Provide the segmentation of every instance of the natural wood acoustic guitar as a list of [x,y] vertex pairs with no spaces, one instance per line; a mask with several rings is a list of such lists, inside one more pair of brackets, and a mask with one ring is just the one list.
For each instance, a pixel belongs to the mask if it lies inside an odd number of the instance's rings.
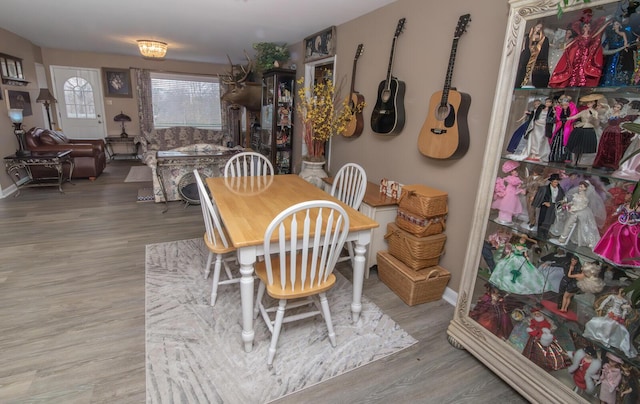
[[471,99],[468,94],[458,92],[451,88],[451,81],[457,49],[458,40],[466,31],[467,24],[470,20],[470,14],[466,14],[459,17],[454,36],[444,87],[442,91],[435,92],[431,97],[429,104],[428,115],[421,129],[418,140],[418,148],[423,155],[436,159],[452,159],[461,158],[468,151],[469,143],[469,133],[466,119]]
[[356,106],[363,104],[365,100],[364,96],[355,90],[355,81],[357,62],[363,51],[363,44],[359,44],[356,51],[353,64],[350,89],[349,106],[352,112],[352,115],[343,134],[346,137],[356,137],[362,134],[364,126],[364,122],[362,110],[358,110]]

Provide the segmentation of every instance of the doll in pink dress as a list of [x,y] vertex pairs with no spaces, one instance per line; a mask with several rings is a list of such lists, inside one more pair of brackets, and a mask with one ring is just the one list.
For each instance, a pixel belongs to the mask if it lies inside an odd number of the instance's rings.
[[609,352],[605,355],[608,360],[602,367],[600,378],[600,389],[599,398],[601,403],[610,404],[616,404],[616,395],[617,389],[622,379],[621,367],[623,360]]
[[621,266],[628,267],[636,267],[640,268],[640,239],[638,238],[640,234],[640,211],[639,207],[632,209],[629,204],[632,195],[628,192],[626,196],[626,202],[619,207],[615,213],[617,220],[610,225],[594,248],[593,252],[608,262]]
[[518,215],[523,212],[522,204],[518,195],[526,193],[522,187],[523,181],[519,178],[517,170],[519,163],[514,161],[506,161],[502,167],[502,172],[509,175],[505,177],[497,177],[494,192],[494,201],[490,207],[499,211],[498,217],[496,221],[503,224],[510,224],[514,215]]

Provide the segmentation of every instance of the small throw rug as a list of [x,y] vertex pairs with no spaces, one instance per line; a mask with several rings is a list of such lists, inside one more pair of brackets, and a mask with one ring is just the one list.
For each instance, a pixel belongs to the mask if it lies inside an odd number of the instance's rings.
[[351,310],[352,284],[337,272],[337,283],[328,293],[334,327],[337,337],[337,348],[332,348],[327,337],[326,325],[320,316],[284,325],[278,344],[278,348],[272,369],[267,366],[267,351],[271,335],[260,317],[255,322],[255,338],[252,352],[245,353],[241,336],[241,316],[239,284],[220,286],[215,307],[209,306],[211,279],[204,280],[203,268],[208,252],[201,239],[146,245],[146,403],[265,403],[329,379],[406,348],[417,342],[363,295],[363,310],[357,323],[351,322]]
[[152,182],[152,172],[150,167],[145,165],[143,166],[132,166],[127,176],[124,181],[125,183],[134,182]]
[[137,198],[137,202],[153,202],[156,200],[155,199],[152,188],[140,188],[139,190],[138,188]]

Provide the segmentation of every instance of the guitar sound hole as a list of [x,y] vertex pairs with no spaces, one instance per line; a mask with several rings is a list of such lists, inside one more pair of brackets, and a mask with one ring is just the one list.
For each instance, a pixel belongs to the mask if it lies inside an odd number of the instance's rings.
[[381,95],[381,100],[385,103],[387,103],[389,101],[391,94],[391,92],[387,90],[384,90]]
[[448,104],[446,105],[440,105],[436,110],[435,115],[436,119],[440,121],[444,121],[448,116],[450,111],[450,108]]

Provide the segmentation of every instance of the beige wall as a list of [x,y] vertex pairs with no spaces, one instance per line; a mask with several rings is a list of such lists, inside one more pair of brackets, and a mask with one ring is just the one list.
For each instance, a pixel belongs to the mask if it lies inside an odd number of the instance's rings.
[[[449,195],[449,214],[446,231],[446,253],[439,263],[453,274],[449,287],[458,291],[466,249],[469,239],[469,229],[482,163],[506,25],[508,6],[506,0],[487,0],[480,2],[453,0],[446,2],[438,0],[399,0],[393,4],[339,26],[337,30],[337,80],[344,76],[349,82],[356,46],[363,42],[365,49],[359,60],[355,87],[366,99],[364,134],[357,138],[333,138],[332,143],[330,173],[334,173],[345,162],[356,162],[364,167],[370,180],[377,183],[383,176],[407,184],[419,183],[446,191]],[[460,39],[452,83],[460,91],[468,93],[472,99],[468,119],[471,141],[468,153],[460,160],[435,160],[422,156],[417,149],[418,134],[427,115],[427,107],[431,94],[442,89],[455,28],[460,15],[470,12],[472,20],[465,35]],[[385,137],[371,132],[369,120],[377,95],[378,83],[385,78],[392,39],[398,20],[403,17],[407,18],[405,30],[398,39],[393,74],[406,83],[407,90],[405,98],[406,124],[398,136]],[[227,66],[168,61],[152,62],[135,57],[72,52],[44,49],[41,56],[48,72],[49,64],[85,67],[137,67],[197,73],[218,73]],[[26,73],[29,80],[35,77],[33,62],[38,52],[29,42],[0,29],[0,43],[11,43],[10,47],[0,51],[24,58]],[[136,120],[134,99],[110,98],[112,105],[105,105],[109,134],[119,134],[119,127],[111,118],[122,110]],[[0,106],[0,125],[6,129],[0,132],[3,140],[0,148],[4,155],[14,152],[16,145],[5,108]],[[293,62],[298,65],[298,75],[303,75],[302,43],[292,45]],[[44,124],[44,118],[40,115],[24,119],[27,127]],[[2,169],[0,183],[3,188],[11,184]],[[137,133],[137,121],[127,126],[129,133]],[[294,154],[294,167],[300,167],[300,152]],[[28,88],[33,98],[38,94],[33,82]],[[297,131],[295,141],[298,149],[301,135]]]
[[[42,54],[46,70],[49,76],[49,66],[67,66],[91,68],[100,68],[104,67],[117,68],[146,68],[154,71],[177,72],[197,74],[216,74],[221,73],[229,69],[229,65],[189,62],[184,62],[168,60],[162,61],[151,61],[136,57],[118,55],[68,51],[44,48]],[[133,98],[123,98],[105,97],[105,112],[108,136],[116,136],[120,134],[121,128],[119,123],[113,121],[113,117],[122,111],[132,118],[132,122],[126,124],[127,133],[133,136],[139,134],[139,122],[137,114],[137,98],[134,91]],[[136,84],[135,75],[132,70],[131,75],[132,85],[134,89]]]
[[[45,118],[40,104],[35,102],[39,91],[36,81],[35,62],[41,62],[41,57],[39,54],[39,48],[35,46],[30,42],[10,32],[0,28],[0,53],[4,53],[18,58],[23,59],[22,64],[25,77],[30,83],[26,86],[16,86],[0,84],[0,90],[2,93],[2,99],[0,102],[0,157],[2,157],[13,154],[18,147],[18,143],[13,131],[13,127],[8,116],[8,107],[6,95],[6,90],[24,91],[29,92],[31,100],[31,104],[33,115],[24,117],[23,127],[28,128],[37,125],[41,125]],[[4,168],[4,162],[0,169],[0,189],[4,189],[13,184],[9,177],[6,174]]]
[[[356,90],[363,94],[367,103],[364,113],[365,123],[364,133],[358,138],[332,138],[331,169],[332,174],[345,162],[355,162],[365,167],[369,180],[377,182],[384,177],[406,184],[423,184],[449,192],[449,213],[446,230],[446,252],[439,264],[453,274],[449,287],[458,291],[466,249],[469,239],[469,230],[482,162],[508,15],[508,6],[505,0],[488,0],[475,2],[459,0],[445,2],[438,0],[400,0],[394,4],[337,27],[338,78],[345,74],[349,83],[357,44],[364,43],[364,51],[357,64]],[[468,93],[472,99],[468,119],[470,135],[470,147],[468,153],[460,160],[434,160],[420,154],[417,148],[418,135],[428,112],[427,108],[431,94],[443,88],[454,33],[459,16],[470,12],[472,20],[459,42],[452,83],[459,91]],[[406,123],[399,136],[381,136],[371,131],[369,120],[377,97],[378,83],[385,79],[392,41],[398,20],[406,17],[406,28],[397,41],[393,74],[406,83],[405,109]]]

